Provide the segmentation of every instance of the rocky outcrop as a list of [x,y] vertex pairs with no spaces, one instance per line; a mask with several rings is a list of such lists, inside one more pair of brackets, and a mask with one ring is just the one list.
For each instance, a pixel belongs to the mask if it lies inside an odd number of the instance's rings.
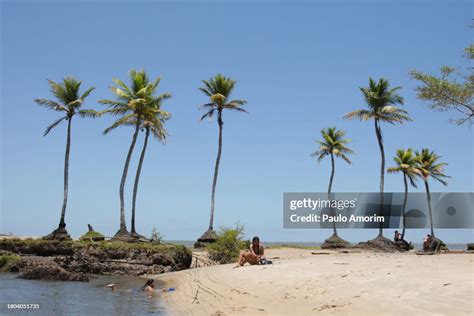
[[20,277],[32,279],[66,280],[77,281],[87,281],[87,274],[139,276],[145,274],[156,274],[187,269],[191,265],[192,257],[190,250],[183,246],[176,245],[131,244],[119,242],[86,243],[82,242],[64,242],[37,240],[8,240],[2,239],[0,243],[0,250],[2,250],[21,255],[21,260],[9,269],[13,272],[20,272]]

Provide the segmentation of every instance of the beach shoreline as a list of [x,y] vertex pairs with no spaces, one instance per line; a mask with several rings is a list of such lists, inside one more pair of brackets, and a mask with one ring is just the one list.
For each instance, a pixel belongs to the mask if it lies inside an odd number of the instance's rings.
[[261,266],[246,266],[242,268],[233,269],[233,264],[221,265],[191,269],[153,276],[167,287],[174,287],[177,291],[163,294],[163,302],[172,315],[301,315],[318,313],[336,315],[426,315],[472,315],[474,309],[472,301],[474,294],[474,255],[470,253],[445,253],[428,256],[418,256],[414,252],[404,253],[378,253],[356,250],[345,252],[288,248],[268,249],[267,258],[273,260],[274,264]]

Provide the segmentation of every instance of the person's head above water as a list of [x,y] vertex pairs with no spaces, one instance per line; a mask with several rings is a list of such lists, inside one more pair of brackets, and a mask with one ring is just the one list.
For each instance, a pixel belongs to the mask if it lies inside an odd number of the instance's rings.
[[145,286],[149,286],[153,288],[154,288],[154,279],[148,279],[145,285]]

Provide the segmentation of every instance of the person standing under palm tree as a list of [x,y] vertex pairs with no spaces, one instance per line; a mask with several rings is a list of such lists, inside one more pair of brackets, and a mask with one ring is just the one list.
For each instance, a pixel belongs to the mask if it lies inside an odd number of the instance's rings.
[[[332,200],[331,194],[333,181],[335,173],[335,158],[341,158],[349,164],[351,164],[351,160],[346,156],[355,153],[346,145],[352,140],[344,138],[345,134],[345,131],[336,129],[336,127],[332,127],[321,130],[322,140],[318,141],[319,149],[310,156],[317,157],[318,163],[322,161],[326,156],[330,156],[331,160],[331,172],[328,189],[328,199]],[[333,221],[333,235],[324,242],[321,246],[321,248],[342,248],[346,247],[350,244],[338,236],[335,221]],[[334,208],[331,208],[331,215],[334,219],[336,215]]]
[[[350,119],[357,118],[363,121],[373,120],[377,139],[381,156],[380,179],[380,204],[379,215],[383,216],[384,200],[384,187],[385,159],[384,144],[381,126],[382,122],[393,124],[398,123],[402,124],[407,121],[412,121],[407,112],[396,105],[403,105],[404,99],[396,93],[401,87],[390,88],[390,84],[385,78],[380,78],[378,82],[369,77],[369,86],[360,88],[364,96],[368,109],[357,110],[349,113],[344,116],[345,119]],[[382,244],[392,244],[391,240],[383,237],[383,223],[380,223],[378,237],[372,241]]]
[[201,117],[201,120],[207,118],[211,119],[215,114],[217,117],[218,129],[219,133],[218,140],[218,150],[215,164],[211,195],[211,206],[209,226],[207,231],[199,238],[195,246],[199,246],[203,243],[216,241],[215,240],[217,236],[213,228],[215,203],[215,194],[219,168],[222,152],[223,111],[226,110],[232,110],[242,112],[248,112],[240,107],[248,102],[244,100],[235,99],[230,101],[230,97],[235,85],[236,81],[220,74],[217,74],[216,76],[207,80],[203,80],[204,86],[198,89],[210,98],[210,102],[201,106],[208,111]]
[[402,224],[403,226],[401,236],[401,240],[404,240],[406,228],[406,207],[408,195],[408,179],[413,187],[417,188],[416,178],[419,174],[416,164],[415,157],[411,148],[406,150],[402,149],[397,150],[396,156],[394,157],[394,161],[397,166],[388,168],[387,171],[389,173],[397,173],[401,172],[403,174],[404,186],[404,199],[402,207]]
[[68,240],[71,238],[66,229],[65,215],[67,206],[68,198],[69,168],[69,161],[71,142],[71,127],[72,119],[76,114],[82,117],[93,117],[97,116],[97,112],[93,110],[85,110],[81,109],[86,97],[94,90],[94,87],[88,88],[81,96],[79,92],[82,82],[70,77],[65,77],[62,83],[57,83],[49,79],[50,89],[57,101],[45,99],[35,99],[36,103],[44,107],[61,113],[62,117],[57,120],[47,127],[44,133],[44,136],[48,135],[51,130],[59,125],[64,120],[68,121],[67,130],[67,134],[64,169],[64,181],[63,202],[59,224],[57,229],[50,234],[44,237],[45,239]]
[[[132,70],[130,73],[130,88],[122,81],[118,79],[113,79],[117,86],[111,87],[112,92],[116,95],[116,100],[100,100],[99,103],[109,106],[109,108],[101,113],[108,113],[114,116],[121,116],[112,125],[104,130],[104,134],[107,134],[118,127],[123,126],[134,126],[134,131],[131,143],[126,158],[119,187],[120,207],[120,227],[113,239],[128,240],[131,238],[126,226],[125,215],[124,190],[126,179],[131,158],[141,126],[143,122],[145,114],[149,108],[150,103],[159,83],[160,77],[153,82],[150,81],[145,71],[140,71]],[[167,98],[166,94],[156,97],[163,99]]]
[[[434,151],[425,148],[420,151],[422,152],[416,151],[415,154],[416,167],[418,170],[420,175],[424,182],[426,191],[429,214],[430,222],[431,236],[431,240],[436,239],[434,230],[432,214],[431,199],[431,195],[429,187],[429,179],[431,178],[441,183],[442,185],[446,186],[449,184],[443,179],[450,178],[450,177],[444,174],[444,167],[447,166],[447,163],[441,163],[437,161],[442,157],[437,155]],[[437,240],[442,243],[439,239]]]

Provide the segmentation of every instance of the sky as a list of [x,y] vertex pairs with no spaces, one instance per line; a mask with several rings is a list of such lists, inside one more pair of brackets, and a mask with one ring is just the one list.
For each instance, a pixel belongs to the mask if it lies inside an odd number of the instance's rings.
[[[97,100],[114,97],[109,89],[113,77],[126,81],[130,69],[145,69],[153,79],[161,75],[160,91],[174,94],[162,107],[173,115],[166,125],[169,137],[165,146],[151,140],[144,163],[137,201],[137,229],[148,236],[154,226],[168,240],[194,240],[206,230],[209,218],[211,185],[217,146],[217,121],[200,121],[199,105],[208,101],[198,89],[204,80],[220,72],[237,80],[233,97],[246,100],[248,113],[224,112],[223,151],[216,196],[215,227],[230,227],[238,223],[245,225],[247,236],[259,235],[263,241],[323,241],[331,232],[326,230],[282,229],[282,192],[323,192],[327,190],[331,162],[318,163],[309,155],[315,151],[321,128],[332,126],[345,129],[355,153],[352,166],[338,160],[333,189],[337,192],[376,192],[379,188],[379,153],[372,123],[343,120],[343,114],[365,106],[359,87],[367,86],[368,78],[387,78],[393,86],[402,86],[400,92],[414,121],[402,126],[383,125],[388,167],[393,165],[392,156],[401,147],[430,148],[440,154],[448,164],[449,187],[431,183],[432,192],[473,192],[473,133],[468,127],[448,124],[454,113],[429,111],[427,104],[416,98],[416,82],[407,74],[412,68],[435,74],[443,64],[466,68],[462,50],[472,42],[471,1],[202,1],[24,1],[2,0],[1,5],[1,188],[0,232],[24,235],[44,235],[56,227],[61,210],[66,124],[61,125],[43,138],[43,130],[59,116],[35,104],[34,98],[52,98],[46,79],[59,81],[67,75],[83,80],[83,88],[96,87],[82,108],[105,109]],[[119,181],[133,131],[128,128],[118,129],[106,136],[101,133],[113,120],[104,117],[96,120],[74,118],[73,123],[68,206],[66,220],[68,230],[75,238],[85,232],[89,223],[107,236],[113,236],[119,225]],[[126,186],[126,213],[129,226],[132,185],[143,137],[142,133],[132,160]],[[473,230],[440,230],[437,236],[448,242],[473,241]],[[375,230],[341,230],[341,237],[351,241],[361,241],[376,236]],[[403,192],[402,175],[386,175],[385,191]],[[407,238],[420,242],[427,229],[408,232]]]

